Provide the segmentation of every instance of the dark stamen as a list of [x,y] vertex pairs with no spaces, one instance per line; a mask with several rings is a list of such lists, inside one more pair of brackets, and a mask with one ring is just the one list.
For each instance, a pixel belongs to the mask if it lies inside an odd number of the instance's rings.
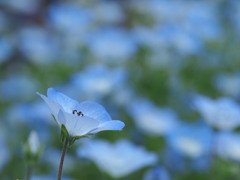
[[75,113],[79,116],[84,116],[84,114],[80,111],[78,112],[77,110],[73,110],[72,113],[72,114],[76,114]]
[[73,110],[72,113],[73,114],[78,113],[77,110]]

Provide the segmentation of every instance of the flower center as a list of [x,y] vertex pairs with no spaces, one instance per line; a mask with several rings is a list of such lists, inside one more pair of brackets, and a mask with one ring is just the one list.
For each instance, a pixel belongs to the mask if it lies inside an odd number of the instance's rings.
[[84,114],[80,111],[78,112],[77,110],[73,110],[72,113],[72,114],[76,114],[78,116],[84,116]]

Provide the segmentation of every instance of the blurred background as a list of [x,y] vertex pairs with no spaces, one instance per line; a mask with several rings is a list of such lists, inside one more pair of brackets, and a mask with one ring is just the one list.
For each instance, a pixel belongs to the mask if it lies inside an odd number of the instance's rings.
[[36,95],[37,91],[46,95],[47,88],[52,87],[79,101],[90,100],[100,103],[105,107],[113,119],[118,119],[126,123],[125,128],[119,132],[102,132],[90,138],[77,141],[69,150],[65,161],[63,174],[66,179],[84,179],[109,180],[113,179],[130,180],[140,179],[147,180],[199,180],[236,180],[240,178],[240,101],[240,2],[236,0],[201,1],[187,0],[69,0],[0,0],[0,179],[7,180],[26,178],[26,163],[24,159],[23,146],[32,130],[37,132],[43,150],[39,161],[34,168],[34,179],[43,180],[56,179],[62,145],[59,130],[44,102]]

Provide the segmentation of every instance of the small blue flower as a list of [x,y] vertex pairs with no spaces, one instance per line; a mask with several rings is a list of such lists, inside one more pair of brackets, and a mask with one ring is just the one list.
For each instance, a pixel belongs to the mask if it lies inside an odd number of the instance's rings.
[[108,130],[120,130],[124,127],[124,123],[118,120],[112,120],[110,116],[103,106],[94,102],[86,101],[79,103],[75,100],[74,100],[59,92],[52,88],[49,88],[47,92],[47,97],[39,93],[36,93],[46,102],[50,109],[52,114],[60,127],[64,125],[69,135],[73,137],[77,137],[84,136],[88,134],[93,134],[101,131]]
[[169,180],[171,179],[169,174],[167,170],[164,167],[160,166],[156,166],[145,173],[144,176],[143,180]]
[[238,162],[240,162],[240,134],[236,132],[222,131],[216,135],[215,144],[215,153],[222,158],[227,159],[225,160],[230,160]]
[[193,104],[195,108],[202,116],[205,121],[212,126],[221,130],[232,130],[240,126],[240,105],[232,99],[227,97],[221,97],[217,99],[212,99],[206,96],[200,95],[196,95],[194,99],[193,100]]
[[170,134],[168,136],[166,140],[169,147],[180,154],[187,157],[194,159],[196,159],[203,156],[209,155],[211,151],[212,145],[212,132],[210,128],[204,124],[200,123],[196,123],[190,124],[183,123],[176,129]]
[[158,107],[148,99],[136,99],[129,103],[128,108],[129,113],[132,117],[134,120],[137,126],[144,132],[151,135],[167,135],[173,131],[178,127],[179,121],[178,123],[178,118],[176,114],[172,109],[166,108],[162,108]]
[[144,147],[135,145],[130,141],[125,139],[121,139],[113,144],[103,140],[85,141],[82,146],[78,149],[78,154],[80,157],[84,157],[89,159],[93,161],[102,171],[104,171],[110,175],[115,178],[120,178],[128,175],[129,174],[139,170],[144,167],[149,166],[154,164],[158,161],[158,157],[156,153],[152,152],[148,152]]

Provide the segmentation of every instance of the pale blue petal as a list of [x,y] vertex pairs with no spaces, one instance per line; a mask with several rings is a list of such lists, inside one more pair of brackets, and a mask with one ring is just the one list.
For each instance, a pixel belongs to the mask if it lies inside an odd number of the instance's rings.
[[58,120],[60,127],[63,123],[64,126],[66,123],[66,119],[64,115],[64,112],[61,110],[60,110],[56,119]]
[[[64,115],[66,121],[65,124],[64,124],[70,136],[82,136],[87,134],[91,131],[95,130],[99,125],[99,123],[98,121],[87,117],[81,116],[79,116],[71,114],[64,112],[62,112]],[[61,115],[59,112],[59,119]]]
[[101,131],[110,130],[122,130],[122,129],[125,125],[122,121],[116,120],[112,120],[110,121],[104,122],[99,125],[98,128],[90,132],[91,133],[96,133]]
[[40,94],[42,93],[37,92],[38,95],[45,101],[49,108],[52,114],[55,118],[57,121],[57,116],[59,111],[61,108],[61,106],[50,99],[44,95]]
[[64,94],[57,91],[53,88],[48,88],[47,94],[48,96],[48,98],[57,103],[63,108],[63,110],[69,113],[72,113],[73,110],[75,110],[78,104],[78,102],[65,95]]
[[112,120],[110,116],[103,106],[102,106],[99,104],[93,102],[87,101],[85,101],[81,103],[77,106],[77,110],[82,112],[84,115],[85,116],[89,117],[96,120],[100,122],[103,122]]

